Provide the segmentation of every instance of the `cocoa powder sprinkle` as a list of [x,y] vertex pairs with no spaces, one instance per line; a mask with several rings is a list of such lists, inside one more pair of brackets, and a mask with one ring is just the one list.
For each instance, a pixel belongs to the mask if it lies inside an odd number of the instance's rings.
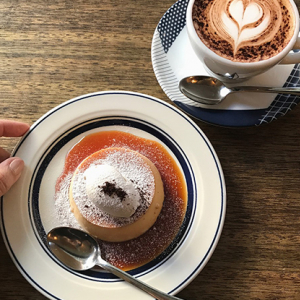
[[111,182],[105,182],[104,185],[100,186],[98,186],[106,195],[110,196],[115,195],[119,198],[121,202],[124,201],[127,195],[127,193],[121,188],[116,186],[116,184]]

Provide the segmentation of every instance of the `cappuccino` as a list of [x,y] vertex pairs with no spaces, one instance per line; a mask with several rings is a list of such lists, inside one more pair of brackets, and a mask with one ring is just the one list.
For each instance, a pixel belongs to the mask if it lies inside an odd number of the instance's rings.
[[295,16],[289,0],[195,0],[192,10],[192,18],[194,26],[198,36],[205,45],[211,50],[220,56],[235,62],[255,62],[268,59],[280,53],[287,45],[293,36],[295,29]]

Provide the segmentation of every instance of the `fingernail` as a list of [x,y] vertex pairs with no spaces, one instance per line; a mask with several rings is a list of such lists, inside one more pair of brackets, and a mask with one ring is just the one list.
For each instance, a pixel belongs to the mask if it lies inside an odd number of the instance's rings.
[[11,170],[16,176],[20,175],[21,172],[24,166],[24,163],[22,159],[18,158],[15,159],[11,162],[9,166]]

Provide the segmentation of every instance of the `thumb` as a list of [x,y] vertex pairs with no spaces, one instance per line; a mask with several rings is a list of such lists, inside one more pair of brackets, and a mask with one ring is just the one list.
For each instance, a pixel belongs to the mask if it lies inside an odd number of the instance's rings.
[[4,195],[18,179],[19,178],[24,167],[24,163],[22,159],[15,157],[11,157],[0,163],[0,196]]

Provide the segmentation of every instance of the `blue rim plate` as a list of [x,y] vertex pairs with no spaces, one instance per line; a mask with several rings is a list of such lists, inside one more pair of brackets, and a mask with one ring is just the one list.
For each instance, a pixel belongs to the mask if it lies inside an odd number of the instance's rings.
[[56,217],[54,202],[55,183],[63,168],[65,157],[69,149],[84,136],[94,132],[106,130],[121,130],[160,142],[174,158],[184,175],[188,189],[188,204],[186,216],[181,229],[175,240],[162,255],[151,262],[129,272],[150,285],[170,294],[175,294],[187,285],[203,268],[211,256],[218,242],[222,229],[225,216],[226,198],[225,184],[222,169],[213,147],[197,125],[178,109],[158,99],[143,94],[121,91],[110,91],[85,95],[66,102],[53,109],[38,120],[15,148],[13,155],[21,157],[25,162],[25,169],[20,179],[1,200],[1,230],[7,248],[14,262],[24,277],[38,290],[50,299],[76,300],[88,296],[89,299],[149,299],[147,295],[109,274],[98,270],[79,272],[72,271],[58,262],[47,248],[45,236],[53,227],[61,225]]
[[[179,92],[178,84],[181,79],[187,76],[200,75],[208,75],[202,64],[193,52],[189,42],[186,30],[186,11],[189,0],[179,0],[167,11],[161,19],[154,33],[151,52],[153,69],[157,79],[161,87],[165,93],[177,106],[188,114],[198,119],[215,125],[236,127],[249,126],[256,126],[268,123],[284,115],[296,106],[299,102],[300,98],[296,96],[284,95],[250,93],[230,95],[223,103],[215,106],[201,105],[190,100]],[[299,63],[295,65],[278,65],[265,73],[238,84],[245,85],[299,87],[300,72]]]

